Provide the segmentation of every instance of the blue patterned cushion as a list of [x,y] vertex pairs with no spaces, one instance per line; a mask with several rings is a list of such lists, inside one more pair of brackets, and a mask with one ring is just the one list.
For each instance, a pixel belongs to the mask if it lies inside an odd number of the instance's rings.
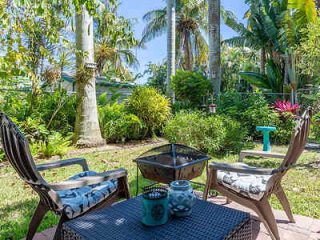
[[[103,200],[107,197],[112,193],[116,191],[117,187],[117,180],[110,180],[97,184],[83,187],[69,190],[62,190],[57,192],[62,202],[65,212],[69,218],[73,218],[85,212],[90,208],[94,206]],[[78,179],[82,177],[91,176],[95,176],[98,174],[93,171],[86,171],[78,174],[69,178],[69,180],[74,180]]]
[[[271,176],[272,175],[257,175],[240,173],[223,171],[217,171],[217,181],[226,187],[233,190],[245,196],[255,200],[260,200],[263,196],[266,190],[266,185]],[[251,167],[243,163],[235,163],[234,165],[242,166],[249,168]]]

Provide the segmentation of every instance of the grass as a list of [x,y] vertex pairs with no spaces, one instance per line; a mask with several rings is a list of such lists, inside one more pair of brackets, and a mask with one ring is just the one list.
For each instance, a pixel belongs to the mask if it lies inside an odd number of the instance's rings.
[[[24,237],[27,231],[29,222],[38,201],[38,196],[32,191],[28,185],[24,184],[9,165],[0,169],[0,234],[0,239],[20,239]],[[320,181],[320,173],[319,169],[306,169],[292,169],[283,181],[283,185],[290,201],[294,214],[298,214],[316,218],[320,218]],[[127,169],[129,173],[129,182],[131,193],[134,194],[136,186],[136,165],[131,161],[147,150],[151,148],[150,146],[142,146],[131,149],[113,150],[105,152],[93,153],[80,155],[80,157],[85,157],[91,170],[102,171],[123,167]],[[79,166],[73,166],[64,168],[47,171],[43,173],[45,179],[49,182],[55,182],[63,180],[81,170]],[[252,165],[267,167],[275,167],[279,164],[280,160],[260,159],[251,158],[244,161]],[[49,213],[45,218],[38,231],[41,231],[56,224],[58,219],[54,214]],[[311,152],[307,152],[299,159],[299,163],[306,163],[319,160],[319,154]],[[214,161],[229,162],[234,162],[238,159],[236,155],[230,155],[225,157],[214,158]],[[282,209],[276,199],[272,198],[272,204],[275,209]],[[272,150],[280,152],[286,152],[286,147],[276,147]],[[205,174],[194,181],[205,182]],[[140,186],[148,183],[140,178]],[[48,162],[44,160],[38,163]]]

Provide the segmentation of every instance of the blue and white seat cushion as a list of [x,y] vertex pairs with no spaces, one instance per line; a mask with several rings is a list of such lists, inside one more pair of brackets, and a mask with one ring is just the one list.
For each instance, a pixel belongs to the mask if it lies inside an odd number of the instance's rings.
[[[85,212],[90,208],[94,206],[99,203],[117,190],[118,183],[116,179],[113,179],[97,184],[83,187],[69,190],[65,190],[57,191],[63,206],[66,214],[69,218],[73,218]],[[93,171],[85,171],[73,176],[68,179],[70,180],[74,180],[78,179],[82,177],[91,176],[95,176],[98,174]]]
[[[257,175],[240,173],[224,171],[217,171],[217,181],[221,184],[230,189],[245,196],[255,200],[260,200],[263,196],[266,190],[266,186],[268,181],[272,175]],[[250,168],[251,167],[243,163],[236,163],[235,165],[246,167]]]

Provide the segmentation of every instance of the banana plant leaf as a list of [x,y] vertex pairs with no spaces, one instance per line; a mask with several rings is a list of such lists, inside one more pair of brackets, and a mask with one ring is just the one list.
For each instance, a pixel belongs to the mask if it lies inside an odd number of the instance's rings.
[[241,72],[239,73],[241,77],[242,78],[249,83],[254,86],[262,90],[273,91],[271,92],[280,93],[283,91],[283,80],[282,73],[280,69],[273,61],[269,60],[266,67],[266,74],[262,74],[255,72]]

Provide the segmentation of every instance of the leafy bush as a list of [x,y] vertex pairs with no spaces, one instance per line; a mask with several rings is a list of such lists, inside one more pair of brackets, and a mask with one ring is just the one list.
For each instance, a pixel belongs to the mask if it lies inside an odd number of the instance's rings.
[[167,65],[165,64],[158,65],[150,63],[149,63],[145,72],[143,73],[148,75],[147,82],[147,84],[148,86],[156,88],[160,93],[165,94],[166,90],[166,83],[165,85],[167,74]]
[[253,94],[241,95],[240,93],[232,92],[227,92],[229,93],[222,94],[217,102],[218,104],[218,113],[225,115],[239,121],[244,129],[247,129],[248,135],[254,139],[262,139],[262,133],[256,131],[256,126],[266,125],[267,126],[273,126],[277,127],[277,131],[271,134],[271,138],[272,142],[280,144],[285,144],[289,143],[292,131],[295,125],[294,116],[293,114],[289,113],[278,114],[268,103],[266,99],[262,95],[258,94]]
[[221,152],[240,152],[244,146],[245,145],[245,141],[244,141],[246,138],[248,133],[246,127],[243,127],[240,123],[240,122],[233,120],[231,118],[224,116],[222,117],[223,116],[220,117],[223,122],[224,127],[226,130],[226,134],[222,144]]
[[47,129],[52,131],[56,131],[60,132],[63,136],[67,136],[71,132],[73,132],[75,124],[76,112],[77,102],[77,98],[75,94],[70,95],[64,90],[59,91],[57,90],[52,93],[42,93],[38,100],[38,102],[32,114],[32,118],[42,119]]
[[198,72],[193,72],[178,70],[175,76],[172,77],[171,83],[176,95],[177,100],[182,101],[190,101],[194,106],[198,107],[202,105],[205,97],[208,97],[212,91],[212,86],[210,80],[200,73]]
[[271,135],[272,139],[273,142],[279,144],[288,144],[290,141],[293,130],[296,125],[295,117],[296,116],[291,113],[282,113],[280,117],[281,118],[278,118],[275,124],[275,125],[277,128],[277,130]]
[[12,120],[19,126],[19,127],[26,137],[30,143],[33,143],[39,141],[46,141],[47,138],[50,132],[49,131],[46,127],[41,119],[36,119],[29,117],[28,116],[25,120],[20,122],[15,119]]
[[102,135],[106,140],[108,142],[123,142],[129,140],[134,140],[142,138],[144,135],[145,130],[143,122],[139,119],[136,115],[128,113],[124,104],[112,103],[114,104],[108,104],[104,106],[99,106],[99,119]]
[[105,139],[109,142],[124,142],[128,140],[135,140],[141,138],[144,125],[141,121],[136,115],[132,114],[127,114],[115,121],[109,121],[104,127],[104,135]]
[[133,90],[132,95],[128,99],[127,106],[128,112],[133,114],[137,116],[144,124],[146,128],[146,136],[150,136],[155,134],[160,131],[168,120],[171,115],[171,109],[169,100],[164,96],[160,94],[157,90],[151,87],[138,87]]
[[212,154],[222,152],[239,151],[242,147],[245,135],[245,130],[243,133],[239,123],[226,117],[215,115],[208,116],[199,112],[181,112],[176,114],[174,118],[170,120],[164,129],[164,135],[171,143],[182,143],[199,149],[205,152],[212,153]]
[[320,113],[318,113],[314,115],[313,119],[312,123],[313,121],[311,132],[313,137],[316,142],[320,143]]
[[188,100],[184,100],[186,101],[175,101],[173,105],[172,104],[172,109],[173,113],[177,113],[181,111],[188,110],[197,110],[197,108],[195,108],[195,106]]
[[40,141],[31,145],[31,152],[35,155],[37,155],[41,157],[49,157],[58,155],[61,157],[67,153],[71,148],[70,146],[71,144],[71,137],[65,138],[59,133],[57,132],[52,132],[48,137],[46,141]]

